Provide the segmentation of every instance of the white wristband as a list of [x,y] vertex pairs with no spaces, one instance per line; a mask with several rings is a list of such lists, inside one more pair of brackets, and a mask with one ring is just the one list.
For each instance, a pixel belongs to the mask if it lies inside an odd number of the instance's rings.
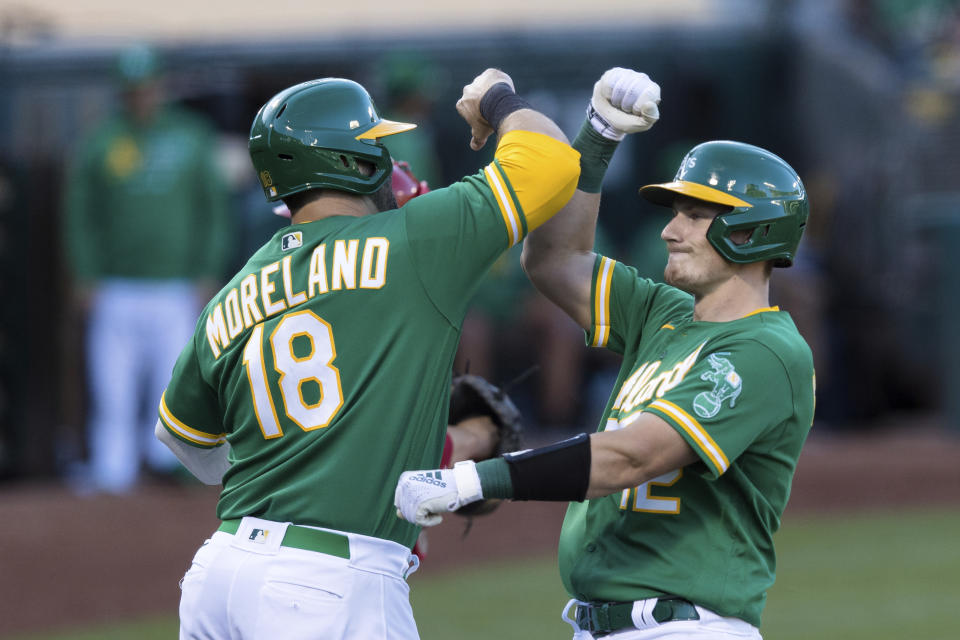
[[453,471],[458,493],[458,501],[461,506],[483,499],[482,486],[476,468],[475,462],[471,460],[467,460],[459,462],[454,465]]

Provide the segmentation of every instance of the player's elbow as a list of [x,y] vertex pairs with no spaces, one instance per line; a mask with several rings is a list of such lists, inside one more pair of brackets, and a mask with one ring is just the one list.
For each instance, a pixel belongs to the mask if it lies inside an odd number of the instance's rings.
[[549,255],[549,251],[545,251],[543,246],[529,240],[524,241],[521,257],[521,265],[528,278],[535,284],[538,280],[543,278],[546,270],[545,266]]
[[562,288],[563,270],[563,264],[562,253],[558,247],[550,247],[544,243],[534,242],[529,239],[524,243],[521,259],[521,265],[530,282],[542,293],[552,299],[551,293],[556,289]]
[[621,451],[621,456],[620,464],[616,467],[619,473],[616,483],[619,489],[623,489],[641,485],[655,477],[655,460],[656,452],[648,450],[640,444],[629,449]]
[[571,198],[575,192],[580,170],[579,153],[566,144],[544,135],[523,131],[512,131],[502,138],[495,155],[501,169],[507,177],[525,216],[528,230],[535,229],[561,209]]

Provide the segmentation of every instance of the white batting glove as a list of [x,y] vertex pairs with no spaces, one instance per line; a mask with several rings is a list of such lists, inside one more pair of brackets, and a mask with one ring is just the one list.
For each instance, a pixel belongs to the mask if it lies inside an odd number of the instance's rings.
[[473,461],[468,460],[456,464],[453,469],[409,471],[401,473],[395,493],[395,504],[398,516],[410,522],[423,526],[434,526],[442,521],[442,513],[451,512],[467,504],[483,499],[481,484]]
[[616,67],[606,71],[595,84],[587,116],[595,130],[608,139],[621,140],[626,134],[645,131],[652,127],[659,118],[660,87],[645,74],[633,70]]

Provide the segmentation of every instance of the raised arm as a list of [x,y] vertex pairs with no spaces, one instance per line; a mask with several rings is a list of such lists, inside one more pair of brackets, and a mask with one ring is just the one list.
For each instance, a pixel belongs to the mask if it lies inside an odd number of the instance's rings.
[[537,289],[566,312],[581,327],[588,330],[592,320],[590,295],[595,257],[593,246],[603,176],[620,141],[628,133],[646,131],[659,119],[660,87],[645,74],[628,69],[614,68],[605,72],[595,85],[585,121],[572,147],[580,152],[581,172],[577,190],[564,208],[538,229],[530,233],[525,241],[522,260],[526,273]]
[[[458,112],[471,127],[471,148],[479,150],[493,134],[498,141],[495,153],[496,169],[488,166],[488,177],[502,202],[515,196],[517,208],[508,203],[504,209],[504,217],[515,223],[510,234],[511,245],[520,240],[525,233],[540,226],[559,211],[570,199],[575,190],[580,172],[579,153],[572,149],[564,133],[551,119],[535,110],[522,98],[515,93],[512,79],[504,71],[488,69],[463,88],[463,94],[456,104]],[[495,176],[501,173],[506,177],[506,184]]]
[[456,104],[457,111],[471,127],[471,149],[478,150],[484,147],[488,138],[495,133],[499,139],[511,131],[518,130],[544,134],[565,143],[569,143],[568,139],[560,128],[548,117],[532,109],[526,101],[516,95],[513,82],[509,75],[498,69],[488,68],[463,89],[463,94]]

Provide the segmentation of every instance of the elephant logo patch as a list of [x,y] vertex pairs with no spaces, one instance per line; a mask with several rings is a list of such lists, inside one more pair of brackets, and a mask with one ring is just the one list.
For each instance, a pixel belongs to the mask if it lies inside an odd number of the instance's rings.
[[720,411],[725,402],[729,401],[729,407],[733,408],[742,390],[742,378],[736,371],[734,365],[727,359],[719,356],[728,354],[710,354],[707,360],[713,369],[700,375],[700,379],[714,383],[712,391],[699,393],[693,400],[693,407],[696,414],[702,418],[712,418]]

